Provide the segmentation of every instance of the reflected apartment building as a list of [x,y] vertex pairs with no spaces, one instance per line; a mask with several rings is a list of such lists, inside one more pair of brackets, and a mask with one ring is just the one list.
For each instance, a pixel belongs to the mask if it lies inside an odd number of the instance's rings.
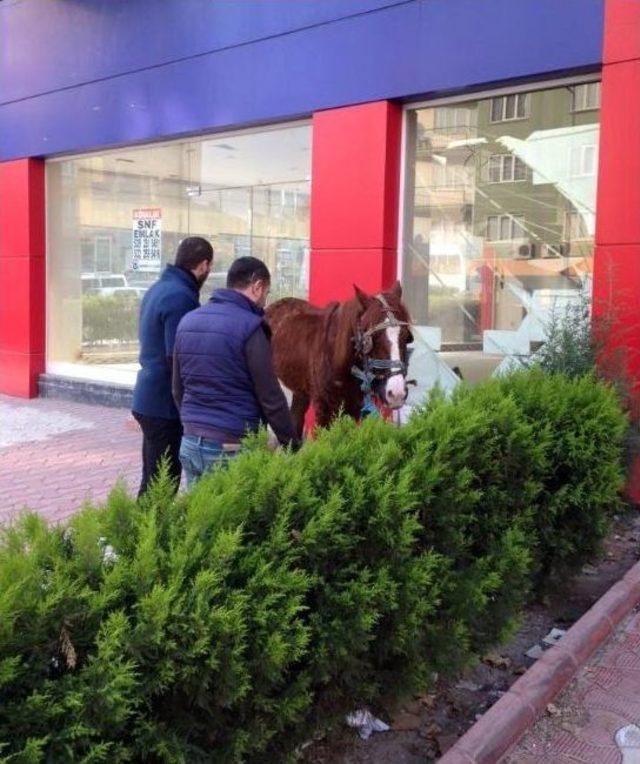
[[507,356],[530,356],[544,339],[545,319],[555,305],[557,309],[590,293],[593,265],[599,124],[600,83],[596,81],[551,89],[505,95],[446,106],[418,109],[412,114],[411,139],[415,146],[413,182],[413,213],[406,222],[405,255],[411,275],[410,302],[413,316],[419,323],[441,329],[441,351],[471,378],[493,372]]

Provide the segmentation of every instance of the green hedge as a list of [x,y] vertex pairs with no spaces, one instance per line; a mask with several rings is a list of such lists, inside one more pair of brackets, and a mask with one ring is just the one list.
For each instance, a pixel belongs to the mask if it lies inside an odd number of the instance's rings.
[[452,562],[450,600],[457,633],[464,636],[466,647],[476,651],[507,634],[529,589],[532,564],[532,531],[537,499],[542,491],[541,476],[544,454],[533,426],[525,421],[516,403],[502,392],[496,382],[459,392],[453,403],[436,396],[422,413],[412,419],[403,432],[410,457],[408,466],[422,518],[422,548],[436,550]]
[[104,508],[85,507],[63,528],[49,528],[33,514],[4,530],[0,550],[0,760],[7,762],[136,761],[204,762],[283,761],[315,730],[340,721],[346,713],[365,704],[390,707],[410,691],[426,688],[435,672],[452,672],[472,662],[485,646],[508,633],[533,586],[544,586],[550,572],[574,569],[592,556],[620,499],[623,416],[612,391],[588,378],[574,381],[530,372],[458,392],[450,402],[436,395],[402,430],[375,419],[358,426],[343,419],[295,454],[268,452],[259,438],[227,469],[207,476],[189,493],[173,499],[162,480],[140,505],[117,487]]
[[83,341],[87,343],[110,340],[127,341],[136,341],[138,332],[138,317],[140,305],[140,299],[135,295],[126,293],[110,295],[85,295],[82,300],[82,315]]
[[535,517],[536,557],[536,572],[543,584],[553,575],[574,572],[599,551],[601,541],[607,531],[608,519],[620,506],[620,494],[624,486],[621,449],[628,423],[627,418],[622,412],[620,402],[612,388],[596,381],[594,373],[573,380],[561,374],[547,375],[540,368],[506,377],[500,384],[501,391],[516,402],[525,421],[535,428],[536,438],[544,453],[543,471],[540,475],[542,490]]

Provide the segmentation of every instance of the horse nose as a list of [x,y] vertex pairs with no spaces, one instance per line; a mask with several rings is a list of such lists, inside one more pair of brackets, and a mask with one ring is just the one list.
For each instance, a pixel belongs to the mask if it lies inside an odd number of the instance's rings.
[[390,377],[387,382],[385,390],[386,403],[392,408],[399,408],[405,403],[408,392],[404,375],[398,374]]

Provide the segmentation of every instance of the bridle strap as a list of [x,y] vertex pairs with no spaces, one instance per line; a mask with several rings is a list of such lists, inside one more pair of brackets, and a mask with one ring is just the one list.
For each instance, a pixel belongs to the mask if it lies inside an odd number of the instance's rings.
[[403,326],[411,326],[408,322],[398,320],[383,294],[377,294],[374,299],[378,300],[386,313],[385,320],[375,325],[364,332],[361,332],[362,337],[372,336],[378,332],[391,328]]
[[390,322],[394,325],[398,325],[399,323],[396,317],[383,294],[381,293],[377,295],[376,294],[375,299],[379,301],[383,307],[385,311]]

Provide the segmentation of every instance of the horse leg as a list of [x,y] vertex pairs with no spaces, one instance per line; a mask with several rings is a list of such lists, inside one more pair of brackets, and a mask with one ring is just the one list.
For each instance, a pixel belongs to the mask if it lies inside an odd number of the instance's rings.
[[295,431],[298,438],[302,439],[304,428],[305,415],[309,406],[310,400],[309,396],[304,393],[293,393],[291,407],[291,415],[293,422]]
[[338,412],[328,401],[317,399],[313,401],[316,418],[316,425],[322,427],[328,427],[336,416],[337,416]]

